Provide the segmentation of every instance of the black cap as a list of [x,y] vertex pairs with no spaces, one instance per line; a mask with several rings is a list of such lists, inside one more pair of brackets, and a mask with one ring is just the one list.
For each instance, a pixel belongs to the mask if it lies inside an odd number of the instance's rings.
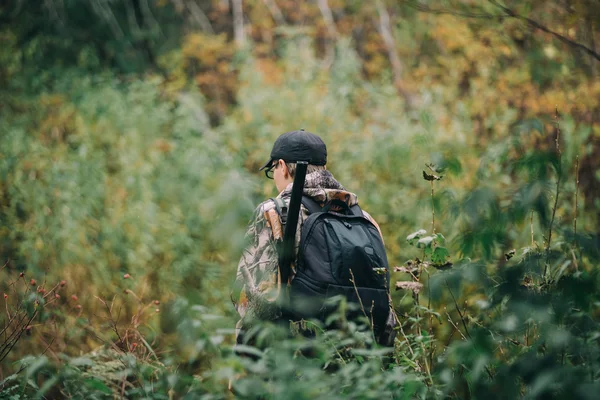
[[296,131],[287,132],[278,137],[274,144],[271,152],[269,161],[259,169],[262,170],[271,166],[274,160],[282,159],[286,162],[291,162],[306,161],[312,165],[325,166],[327,161],[327,152],[326,145],[320,137],[314,134],[301,129]]

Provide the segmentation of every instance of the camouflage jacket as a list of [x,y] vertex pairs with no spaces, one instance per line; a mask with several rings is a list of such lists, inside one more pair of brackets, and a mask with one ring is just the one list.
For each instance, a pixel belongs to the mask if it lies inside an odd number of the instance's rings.
[[[263,320],[275,320],[279,315],[279,310],[275,303],[281,288],[281,283],[278,266],[278,256],[276,242],[283,239],[283,229],[275,201],[269,199],[258,206],[253,219],[249,225],[246,236],[249,242],[239,261],[232,299],[240,318],[236,326],[236,332],[248,328],[252,320],[256,318]],[[333,199],[345,201],[350,207],[358,203],[356,195],[346,190],[333,176],[329,171],[323,170],[307,174],[304,187],[304,195],[309,196],[319,204],[323,204]],[[301,230],[304,222],[308,217],[308,210],[301,205],[301,212],[296,233],[294,260],[297,260],[298,249],[301,236]],[[277,196],[278,203],[280,198],[288,206],[291,193],[292,183]],[[390,313],[390,320],[386,331],[390,336],[396,323],[394,313]],[[363,211],[365,217],[371,221],[379,231],[379,226],[367,212]],[[290,281],[295,277],[295,261],[291,267]]]

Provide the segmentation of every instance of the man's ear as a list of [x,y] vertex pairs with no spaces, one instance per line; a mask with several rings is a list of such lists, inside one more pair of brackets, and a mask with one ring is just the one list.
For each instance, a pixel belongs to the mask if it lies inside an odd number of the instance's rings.
[[284,173],[284,178],[286,178],[286,179],[290,176],[289,171],[286,164],[284,160],[281,159],[277,161],[282,169],[283,175]]

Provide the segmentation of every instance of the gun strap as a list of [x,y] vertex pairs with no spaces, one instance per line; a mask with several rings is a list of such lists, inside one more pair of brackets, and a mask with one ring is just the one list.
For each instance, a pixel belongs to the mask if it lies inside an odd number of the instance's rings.
[[298,161],[292,188],[286,223],[285,224],[282,247],[282,251],[279,257],[279,263],[281,282],[284,289],[280,294],[282,296],[284,292],[287,293],[287,286],[290,274],[290,269],[294,254],[294,249],[296,232],[299,216],[304,184],[308,162],[304,161]]

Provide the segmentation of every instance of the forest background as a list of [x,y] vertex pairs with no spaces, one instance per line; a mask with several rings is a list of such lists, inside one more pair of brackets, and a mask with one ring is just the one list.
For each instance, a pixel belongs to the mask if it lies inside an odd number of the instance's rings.
[[[0,2],[0,268],[0,398],[46,397],[137,398],[258,398],[594,398],[600,391],[600,289],[598,276],[600,199],[597,190],[600,172],[600,3],[593,0],[516,1],[452,0],[439,1],[243,0],[5,0]],[[342,330],[317,336],[318,357],[306,358],[296,352],[303,342],[291,340],[272,341],[270,350],[247,348],[256,359],[238,358],[231,351],[236,314],[229,297],[247,223],[260,200],[276,195],[273,183],[257,172],[279,133],[301,128],[320,134],[329,146],[329,168],[381,225],[391,265],[394,306],[402,324],[392,354],[370,347],[347,320]],[[267,326],[263,338],[279,333]]]

